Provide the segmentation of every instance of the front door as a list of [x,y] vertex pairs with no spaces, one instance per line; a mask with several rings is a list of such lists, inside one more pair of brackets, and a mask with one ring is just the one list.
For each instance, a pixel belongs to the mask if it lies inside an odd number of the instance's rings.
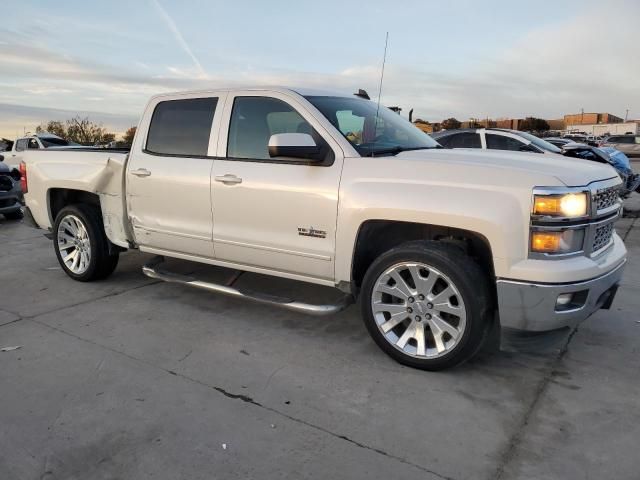
[[[251,91],[237,93],[227,99],[223,124],[229,126],[221,129],[217,159],[214,164],[212,188],[214,221],[213,233],[217,259],[239,264],[310,277],[333,280],[333,272],[339,182],[343,158],[342,150],[307,110],[303,102],[287,95],[274,92],[259,94]],[[269,157],[268,144],[270,136],[278,133],[309,133],[325,151],[324,160],[319,162]]]
[[[221,116],[223,99],[219,97],[199,97],[193,93],[182,98],[162,99],[150,107],[145,116],[148,127],[147,138],[136,139],[127,168],[127,198],[128,210],[135,237],[142,250],[153,249],[211,258],[213,256],[211,194],[211,172],[214,160],[209,151],[214,151],[218,128],[214,126]],[[142,132],[146,128],[144,118]]]

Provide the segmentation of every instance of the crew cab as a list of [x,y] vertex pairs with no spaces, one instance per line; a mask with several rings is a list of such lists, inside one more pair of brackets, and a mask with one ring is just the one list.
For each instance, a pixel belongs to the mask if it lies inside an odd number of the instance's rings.
[[[330,315],[359,300],[365,326],[381,349],[402,364],[433,371],[453,366],[471,358],[480,348],[492,326],[540,332],[571,326],[612,303],[626,260],[625,246],[613,227],[621,211],[620,178],[610,166],[550,155],[476,150],[448,150],[395,113],[359,96],[286,88],[218,89],[159,95],[149,100],[130,150],[70,150],[28,151],[21,166],[28,216],[51,236],[55,253],[65,274],[78,281],[105,279],[115,270],[120,251],[131,248],[158,255],[142,271],[152,277],[315,315]],[[334,287],[340,291],[339,299],[329,304],[312,304],[301,298],[283,299],[235,288],[232,281],[219,285],[167,271],[161,263],[166,256]]]

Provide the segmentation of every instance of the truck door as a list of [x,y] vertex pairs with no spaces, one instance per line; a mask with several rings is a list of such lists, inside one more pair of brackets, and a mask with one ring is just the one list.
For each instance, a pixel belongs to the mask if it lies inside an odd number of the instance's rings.
[[224,102],[224,97],[191,94],[168,98],[160,97],[150,104],[141,123],[140,130],[141,135],[136,136],[127,167],[126,190],[128,213],[136,240],[142,251],[171,252],[213,258],[211,195],[210,187],[213,158],[208,152],[215,152],[219,120]]
[[[218,159],[214,162],[212,187],[214,226],[213,233],[217,259],[239,264],[310,277],[333,280],[333,272],[339,183],[343,159],[342,150],[307,109],[305,104],[292,96],[281,93],[248,91],[228,95],[218,149]],[[268,151],[269,137],[277,133],[309,133],[327,152],[326,161],[318,162],[270,157]]]

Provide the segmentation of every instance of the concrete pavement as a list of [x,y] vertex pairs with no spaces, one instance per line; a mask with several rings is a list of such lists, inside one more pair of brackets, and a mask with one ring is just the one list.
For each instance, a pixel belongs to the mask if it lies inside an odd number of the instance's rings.
[[[452,371],[431,373],[401,367],[378,350],[367,335],[355,306],[331,318],[313,318],[150,280],[139,272],[147,256],[137,253],[125,253],[115,274],[105,281],[85,285],[70,280],[60,271],[49,240],[25,225],[0,219],[0,285],[0,347],[21,345],[21,349],[0,353],[0,478],[14,479],[339,478],[525,479],[638,478],[636,453],[640,432],[639,342],[640,338],[640,219],[624,218],[617,229],[625,237],[631,256],[625,279],[612,310],[599,312],[572,333],[525,344],[514,341],[502,352],[484,352],[478,359]],[[302,291],[306,299],[333,295],[334,291],[246,274],[239,281],[277,292]],[[173,267],[221,279],[228,271],[177,261]]]

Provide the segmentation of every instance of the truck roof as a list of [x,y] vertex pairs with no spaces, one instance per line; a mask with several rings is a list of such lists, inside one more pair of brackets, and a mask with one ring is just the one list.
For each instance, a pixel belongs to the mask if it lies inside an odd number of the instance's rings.
[[294,93],[303,96],[325,96],[352,97],[354,93],[345,91],[317,89],[312,88],[300,87],[272,86],[244,86],[221,88],[192,90],[188,91],[179,91],[169,92],[155,95],[151,98],[156,98],[169,96],[189,94],[211,94],[236,91],[268,91],[284,93]]

